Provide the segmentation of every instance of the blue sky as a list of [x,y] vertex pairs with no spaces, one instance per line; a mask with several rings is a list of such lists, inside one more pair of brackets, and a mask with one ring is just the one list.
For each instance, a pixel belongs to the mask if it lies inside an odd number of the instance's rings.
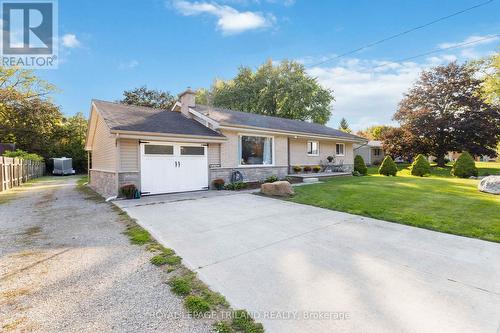
[[[80,111],[88,114],[91,99],[118,100],[124,90],[144,85],[177,94],[187,87],[209,87],[214,78],[230,79],[241,65],[255,67],[267,60],[294,59],[308,65],[309,74],[316,76],[321,84],[334,90],[333,115],[329,125],[337,128],[340,117],[345,117],[355,130],[369,125],[390,123],[398,102],[422,69],[452,60],[462,61],[483,56],[498,50],[500,38],[492,38],[466,47],[458,48],[401,63],[395,61],[431,50],[500,34],[500,1],[496,0],[484,6],[390,41],[337,60],[313,67],[319,61],[485,1],[434,0],[400,1],[226,0],[205,1],[161,0],[79,1],[59,0],[60,63],[58,70],[37,70],[40,76],[58,86],[61,90],[54,98],[65,114],[70,115]],[[381,64],[388,64],[383,67],[371,68]]]

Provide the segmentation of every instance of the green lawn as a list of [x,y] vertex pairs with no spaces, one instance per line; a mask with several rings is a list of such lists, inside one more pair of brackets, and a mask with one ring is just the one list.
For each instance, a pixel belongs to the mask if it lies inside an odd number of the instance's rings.
[[[500,196],[479,192],[477,188],[478,180],[456,178],[449,175],[450,167],[442,168],[433,167],[432,175],[428,177],[415,177],[410,175],[407,166],[399,166],[400,170],[397,177],[385,177],[377,174],[377,168],[369,168],[369,175],[364,177],[345,177],[332,179],[323,183],[298,187],[295,188],[296,194],[290,201],[376,218],[438,231],[493,241],[500,242]],[[500,174],[500,163],[476,162],[480,175],[493,174]]]

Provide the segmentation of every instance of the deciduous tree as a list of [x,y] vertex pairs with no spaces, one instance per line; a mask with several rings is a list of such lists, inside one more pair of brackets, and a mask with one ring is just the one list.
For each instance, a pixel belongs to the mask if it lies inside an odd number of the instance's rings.
[[170,109],[177,99],[167,91],[162,91],[153,89],[149,89],[145,86],[144,86],[130,90],[125,90],[123,93],[124,98],[119,103],[125,104],[132,105],[149,107],[161,109]]
[[247,67],[241,67],[235,77],[229,81],[216,80],[210,89],[210,95],[213,106],[221,107],[253,113],[314,122],[324,124],[331,118],[331,103],[334,99],[331,90],[321,87],[315,78],[307,74],[303,65],[293,61],[283,61],[276,65],[269,60],[254,71]]

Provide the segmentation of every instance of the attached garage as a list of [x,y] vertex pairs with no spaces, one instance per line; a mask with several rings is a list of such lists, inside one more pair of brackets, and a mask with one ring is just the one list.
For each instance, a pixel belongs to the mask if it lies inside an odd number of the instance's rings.
[[141,157],[141,190],[143,194],[154,194],[201,190],[208,189],[208,169],[207,146],[202,144],[187,143],[143,142],[140,147]]

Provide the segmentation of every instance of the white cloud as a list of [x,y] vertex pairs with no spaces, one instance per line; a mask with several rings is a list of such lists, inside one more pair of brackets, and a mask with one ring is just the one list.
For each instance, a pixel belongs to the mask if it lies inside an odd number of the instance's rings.
[[[490,35],[478,36],[480,35],[472,35],[459,42],[447,42],[439,44],[438,47],[442,49],[457,47],[464,48],[471,48],[474,44],[474,48],[480,45],[490,44],[496,42],[500,40],[500,36]],[[467,44],[469,45],[459,46],[463,44]]]
[[241,12],[227,5],[220,5],[216,3],[200,2],[192,2],[181,0],[173,1],[173,6],[183,15],[188,16],[192,16],[204,14],[208,14],[217,17],[217,29],[228,35],[241,33],[245,31],[270,27],[275,23],[276,19],[273,15],[269,14],[264,15],[263,13],[247,11]]
[[118,65],[118,69],[121,70],[133,69],[137,67],[139,64],[140,63],[136,60],[131,60],[126,62],[122,62]]
[[66,34],[62,36],[61,41],[62,39],[62,44],[64,47],[71,48],[76,48],[81,46],[81,43],[77,38],[75,34]]
[[[381,60],[370,60],[354,58],[341,59],[336,65],[325,64],[309,68],[308,72],[317,78],[320,84],[333,90],[336,101],[333,104],[333,111],[329,126],[337,127],[342,116],[347,119],[352,129],[357,130],[376,124],[394,124],[392,117],[396,111],[403,96],[418,78],[422,70],[439,65],[446,64],[452,61],[463,61],[478,58],[490,54],[494,48],[494,44],[485,49],[484,43],[479,42],[464,48],[458,48],[442,54],[438,54],[425,58],[420,61],[409,61],[401,63]],[[301,59],[305,64],[325,60],[321,57],[313,59],[305,57]],[[486,37],[471,36],[464,41],[475,41]],[[449,47],[450,43],[441,43],[440,48]]]

